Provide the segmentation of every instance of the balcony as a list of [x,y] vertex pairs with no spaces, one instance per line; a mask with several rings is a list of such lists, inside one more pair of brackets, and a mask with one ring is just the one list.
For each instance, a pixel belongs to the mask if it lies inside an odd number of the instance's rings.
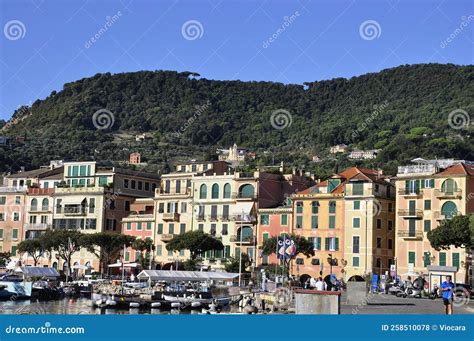
[[397,177],[402,177],[421,176],[425,175],[428,176],[434,174],[437,170],[434,164],[422,164],[418,165],[402,166],[398,167]]
[[223,215],[219,216],[219,220],[224,222],[226,221],[230,221],[230,216],[228,213],[227,215]]
[[440,199],[458,199],[462,198],[462,191],[461,189],[457,189],[452,191],[445,191],[436,189],[435,192],[435,196]]
[[25,230],[41,230],[52,229],[53,225],[52,224],[40,223],[28,223],[24,225]]
[[0,186],[0,193],[17,193],[26,192],[28,188],[27,186],[20,186],[14,187],[4,186]]
[[179,221],[180,215],[179,213],[163,213],[163,220],[166,221]]
[[229,215],[229,219],[232,221],[239,222],[256,222],[256,218],[254,216],[250,215],[235,214],[230,216]]
[[231,194],[232,199],[243,200],[254,200],[258,197],[257,196],[256,194],[251,194],[251,195],[240,193],[235,193],[235,192]]
[[205,216],[203,215],[198,215],[197,220],[198,221],[203,222],[201,221],[205,221]]
[[411,218],[422,218],[423,216],[423,211],[420,209],[400,209],[398,210],[398,214],[400,217]]
[[208,215],[207,218],[208,221],[215,222],[218,220],[218,216],[216,215]]
[[30,207],[29,212],[32,213],[45,213],[53,211],[48,207]]
[[397,232],[397,236],[406,240],[422,240],[423,238],[423,231],[401,230]]
[[402,196],[409,197],[421,197],[423,194],[423,190],[419,189],[399,189],[398,194]]
[[62,213],[65,215],[84,215],[86,214],[86,210],[85,207],[79,206],[65,206]]
[[256,240],[254,236],[243,236],[241,241],[240,238],[241,238],[240,235],[233,235],[231,236],[230,237],[230,242],[241,244],[248,244],[252,245],[255,244],[255,240]]
[[173,239],[175,235],[173,234],[164,234],[161,236],[161,240],[164,242],[168,242]]
[[458,213],[454,212],[451,214],[447,215],[443,214],[439,211],[435,211],[433,215],[435,220],[441,221],[442,220],[449,220],[453,218]]

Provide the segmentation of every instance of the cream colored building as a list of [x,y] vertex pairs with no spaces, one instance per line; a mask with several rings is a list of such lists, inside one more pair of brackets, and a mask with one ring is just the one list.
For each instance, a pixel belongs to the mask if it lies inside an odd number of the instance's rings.
[[474,201],[471,196],[474,191],[474,168],[473,164],[452,160],[431,160],[415,159],[413,165],[399,167],[397,177],[396,245],[397,272],[404,277],[422,272],[428,274],[431,266],[444,267],[448,271],[455,269],[455,281],[468,283],[472,276],[472,256],[466,253],[465,249],[452,247],[448,250],[437,251],[432,248],[427,236],[429,231],[438,227],[442,220],[450,218],[458,214],[464,215],[474,213]]

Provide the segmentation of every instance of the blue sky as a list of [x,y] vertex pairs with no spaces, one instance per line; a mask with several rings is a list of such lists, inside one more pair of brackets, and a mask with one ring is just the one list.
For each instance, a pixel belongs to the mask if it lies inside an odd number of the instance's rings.
[[474,1],[381,0],[375,1],[321,1],[295,0],[291,1],[209,0],[178,1],[124,0],[48,0],[2,0],[0,4],[0,21],[2,29],[0,40],[0,119],[8,119],[17,107],[46,97],[54,90],[60,90],[64,83],[103,72],[113,73],[142,70],[160,70],[194,71],[209,79],[267,80],[288,83],[297,83],[358,75],[404,64],[433,63],[473,64],[474,52]]

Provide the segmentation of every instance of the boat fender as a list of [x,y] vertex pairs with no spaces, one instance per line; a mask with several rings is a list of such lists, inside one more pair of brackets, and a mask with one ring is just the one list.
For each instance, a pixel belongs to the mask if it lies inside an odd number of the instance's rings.
[[151,307],[153,308],[157,308],[161,307],[161,303],[159,302],[153,302],[152,304],[151,302]]
[[113,306],[114,306],[118,303],[114,300],[109,299],[105,301],[106,305]]
[[193,308],[200,307],[201,306],[201,302],[192,302],[191,305],[191,307],[195,307]]
[[171,305],[172,308],[178,308],[182,305],[178,302],[172,302]]
[[139,303],[135,302],[130,302],[129,307],[132,308],[137,308],[141,305]]

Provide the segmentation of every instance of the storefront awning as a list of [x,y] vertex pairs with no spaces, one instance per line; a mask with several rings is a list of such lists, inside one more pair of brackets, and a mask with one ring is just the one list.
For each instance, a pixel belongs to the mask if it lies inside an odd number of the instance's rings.
[[156,270],[144,270],[138,274],[137,278],[155,281],[205,281],[212,280],[231,281],[240,275],[237,273],[222,272],[186,271],[178,271]]
[[59,199],[61,199],[61,204],[64,205],[80,205],[85,199],[84,197],[70,196],[63,196]]

